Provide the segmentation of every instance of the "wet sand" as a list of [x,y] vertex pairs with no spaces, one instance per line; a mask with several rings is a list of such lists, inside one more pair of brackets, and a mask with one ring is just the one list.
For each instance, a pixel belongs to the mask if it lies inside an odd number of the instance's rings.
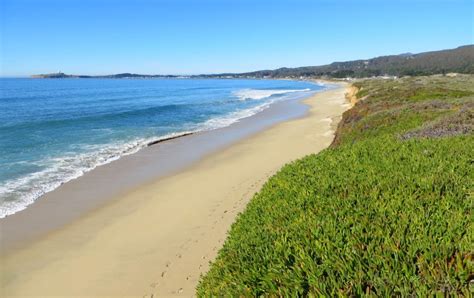
[[308,110],[308,106],[301,103],[301,98],[275,103],[265,110],[251,117],[245,118],[238,122],[224,128],[194,134],[172,139],[149,146],[132,155],[125,156],[111,163],[99,167],[74,180],[69,181],[53,191],[44,195],[26,209],[13,215],[0,219],[0,230],[1,234],[0,251],[4,253],[26,246],[30,242],[67,224],[117,198],[145,184],[176,173],[205,157],[269,127],[277,123],[304,116]]
[[[236,216],[267,179],[286,163],[325,148],[331,143],[335,127],[342,113],[349,107],[344,98],[346,86],[319,93],[304,101],[309,107],[293,110],[295,119],[280,123],[272,117],[262,118],[264,125],[232,126],[228,128],[229,138],[223,137],[221,132],[214,132],[220,136],[212,139],[212,133],[193,135],[147,148],[136,154],[99,168],[82,177],[64,185],[55,192],[59,199],[46,198],[10,219],[19,225],[0,225],[2,236],[1,296],[27,295],[46,296],[94,296],[193,295],[200,274],[204,273],[225,239],[226,233]],[[159,167],[151,161],[157,153],[162,160],[174,161]],[[37,226],[31,236],[18,233],[18,229],[26,229]],[[50,214],[56,208],[69,214]],[[67,206],[56,206],[65,202],[64,196],[68,197]],[[265,117],[265,111],[254,117]],[[241,137],[236,138],[231,129]],[[48,213],[52,218],[45,217]]]

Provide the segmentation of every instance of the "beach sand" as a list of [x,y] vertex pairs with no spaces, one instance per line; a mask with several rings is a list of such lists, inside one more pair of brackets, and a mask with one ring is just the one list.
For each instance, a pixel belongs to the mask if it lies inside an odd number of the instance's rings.
[[339,88],[319,93],[303,101],[311,107],[307,116],[277,124],[210,155],[176,174],[151,182],[121,196],[21,249],[2,256],[0,297],[21,295],[48,296],[146,296],[193,295],[200,275],[205,272],[225,240],[226,234],[239,212],[243,211],[247,203],[269,177],[275,173],[285,164],[308,154],[317,152],[327,147],[333,139],[334,131],[342,113],[350,106],[345,99],[347,84]]

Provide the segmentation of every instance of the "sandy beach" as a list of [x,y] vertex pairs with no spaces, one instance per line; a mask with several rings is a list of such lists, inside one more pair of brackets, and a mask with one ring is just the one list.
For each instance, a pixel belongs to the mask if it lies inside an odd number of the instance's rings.
[[200,275],[205,272],[225,240],[226,233],[239,212],[243,211],[247,203],[269,177],[287,163],[311,153],[315,153],[327,147],[332,141],[335,129],[342,113],[350,107],[345,98],[348,86],[342,83],[338,88],[318,93],[303,102],[311,107],[306,116],[274,125],[267,129],[219,150],[170,176],[166,176],[119,195],[112,200],[24,247],[2,256],[0,296],[116,296],[151,297],[177,295],[192,296]]

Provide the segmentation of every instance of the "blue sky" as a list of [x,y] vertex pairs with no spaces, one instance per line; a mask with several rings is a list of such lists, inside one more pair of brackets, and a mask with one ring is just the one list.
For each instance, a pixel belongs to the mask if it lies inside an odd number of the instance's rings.
[[276,68],[326,64],[335,61],[342,61],[383,55],[444,49],[473,43],[473,2],[460,0],[400,0],[396,1],[372,0],[332,0],[316,1],[290,0],[286,1],[208,0],[197,1],[185,0],[149,1],[143,0],[80,0],[1,0],[1,76],[19,76],[60,71],[72,74],[107,74],[125,72],[153,74],[190,74],[224,72],[238,72]]

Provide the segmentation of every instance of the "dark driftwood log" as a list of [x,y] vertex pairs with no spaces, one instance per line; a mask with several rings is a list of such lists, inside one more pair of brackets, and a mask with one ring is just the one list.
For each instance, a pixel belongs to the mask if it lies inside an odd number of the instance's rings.
[[188,136],[193,134],[195,133],[184,133],[184,134],[171,137],[157,140],[155,141],[150,142],[146,145],[149,146],[155,145],[159,143],[160,143],[174,139],[180,138],[186,136]]

